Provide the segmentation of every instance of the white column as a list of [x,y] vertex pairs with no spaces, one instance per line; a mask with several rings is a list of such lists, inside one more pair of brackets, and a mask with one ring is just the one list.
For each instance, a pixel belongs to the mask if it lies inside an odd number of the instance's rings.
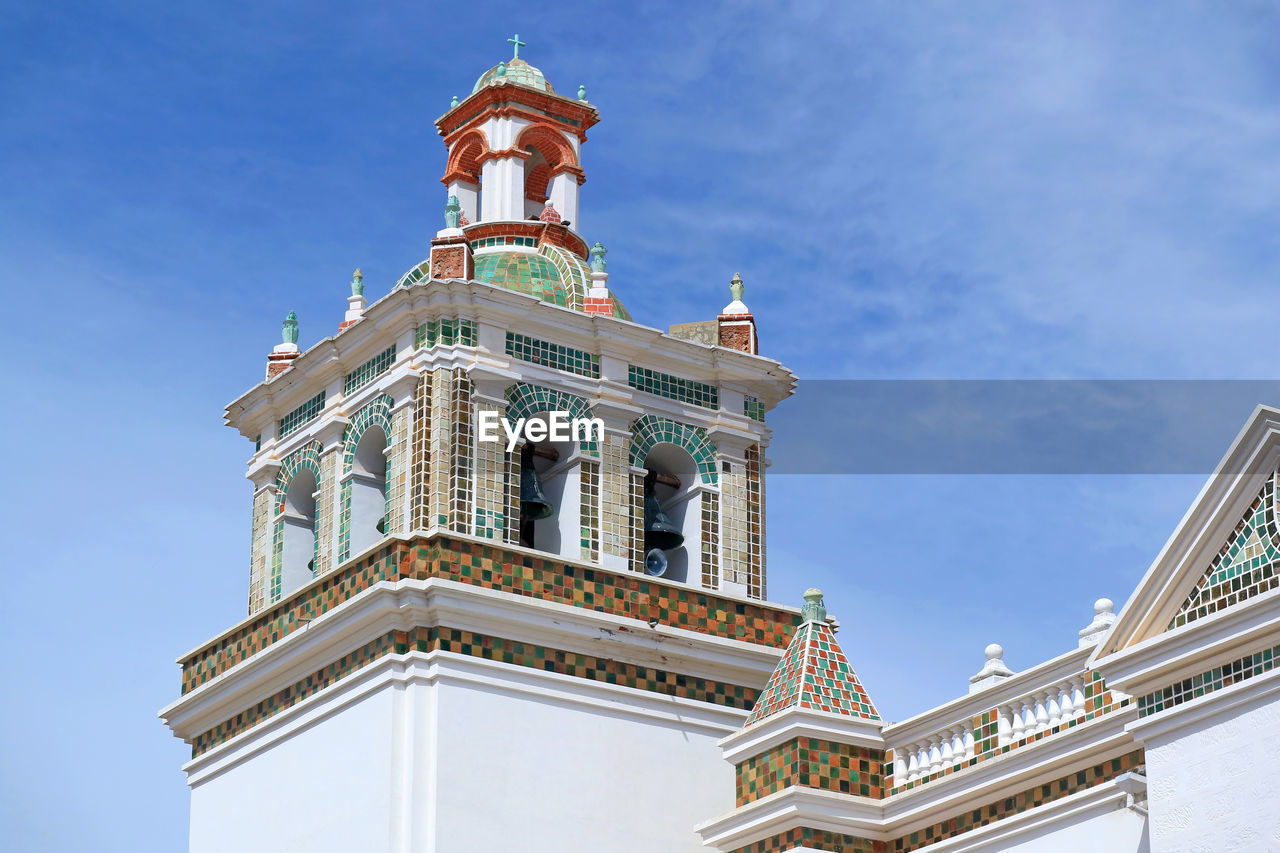
[[470,222],[474,223],[480,221],[480,189],[478,184],[454,179],[448,186],[446,194],[456,196],[460,202],[461,210]]
[[560,215],[562,220],[570,223],[570,228],[576,232],[582,233],[578,213],[579,185],[575,174],[568,172],[562,172],[551,177],[549,189],[549,197],[553,206]]
[[481,186],[483,186],[481,220],[487,222],[499,220],[524,220],[524,160],[518,157],[504,157],[487,160],[482,166]]

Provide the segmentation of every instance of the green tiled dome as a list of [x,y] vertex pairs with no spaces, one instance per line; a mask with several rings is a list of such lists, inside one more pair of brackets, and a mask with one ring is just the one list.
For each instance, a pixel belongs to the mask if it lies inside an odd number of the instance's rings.
[[[475,254],[475,279],[508,289],[534,296],[549,303],[582,311],[583,301],[590,286],[590,271],[585,262],[572,253],[556,247],[544,246],[538,252],[500,251]],[[630,321],[630,314],[615,297],[613,301],[613,316]]]
[[499,66],[495,66],[482,74],[477,81],[473,89],[473,94],[496,80],[505,80],[513,84],[540,91],[550,94],[555,94],[554,89],[539,69],[516,57],[505,64],[505,75],[498,76]]

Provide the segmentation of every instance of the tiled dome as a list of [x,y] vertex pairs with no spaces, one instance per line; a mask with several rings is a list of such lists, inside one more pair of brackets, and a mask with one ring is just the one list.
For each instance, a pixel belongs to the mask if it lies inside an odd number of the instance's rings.
[[498,81],[505,81],[517,85],[555,95],[555,90],[539,69],[518,58],[515,58],[505,63],[505,72],[501,77],[498,73],[500,66],[495,66],[482,74],[477,81],[473,89],[473,94],[491,83]]
[[[544,245],[538,252],[500,251],[479,253],[475,257],[475,279],[536,297],[549,303],[582,311],[583,301],[590,286],[590,270],[586,263],[572,253],[556,247]],[[626,320],[631,320],[629,313],[615,297],[613,316]]]

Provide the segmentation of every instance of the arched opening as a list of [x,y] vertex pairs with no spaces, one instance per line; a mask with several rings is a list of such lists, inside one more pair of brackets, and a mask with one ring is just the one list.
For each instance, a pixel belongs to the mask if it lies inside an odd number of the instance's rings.
[[[646,572],[682,583],[698,582],[701,576],[697,561],[701,553],[701,528],[702,486],[696,461],[685,449],[674,444],[662,442],[655,445],[646,456],[643,466],[649,474],[645,479],[645,544]],[[683,540],[673,547],[669,547],[675,539]]]
[[281,595],[286,595],[310,582],[314,577],[314,564],[316,545],[316,535],[315,531],[317,484],[316,477],[309,468],[300,468],[294,475],[286,488],[282,513]]
[[525,171],[524,206],[526,218],[538,218],[548,197],[551,169],[547,159],[537,147],[529,146],[526,150],[531,154],[524,164]]
[[534,124],[524,129],[518,137],[516,146],[529,155],[524,164],[524,215],[536,217],[541,213],[544,201],[549,199],[565,225],[570,225],[577,217],[578,177],[581,173],[576,150],[563,132],[545,124]]
[[[521,453],[520,543],[526,547],[571,558],[579,558],[581,551],[581,480],[580,451],[577,441],[541,441],[524,443]],[[548,423],[547,413],[540,413],[529,418],[526,424],[526,436],[531,422]],[[542,430],[542,434],[549,434],[549,427]]]
[[447,194],[457,196],[461,205],[462,214],[467,222],[476,222],[480,220],[481,212],[481,190],[482,162],[488,149],[484,136],[478,130],[468,133],[455,143],[451,150],[446,170],[445,182],[447,186]]
[[346,475],[349,479],[351,495],[349,538],[349,553],[354,556],[366,550],[384,538],[387,529],[386,484],[387,463],[386,459],[387,437],[381,426],[372,425],[365,429],[354,450],[352,470]]

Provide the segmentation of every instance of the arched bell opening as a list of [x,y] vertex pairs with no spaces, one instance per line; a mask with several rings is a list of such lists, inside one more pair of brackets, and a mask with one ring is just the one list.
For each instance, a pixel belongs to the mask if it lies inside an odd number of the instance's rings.
[[354,450],[352,470],[347,473],[351,491],[349,542],[349,553],[354,556],[370,548],[385,537],[387,529],[387,462],[386,457],[387,437],[381,426],[372,425],[365,429]]
[[540,217],[547,199],[551,175],[551,168],[547,159],[539,149],[530,145],[527,149],[531,157],[524,161],[525,180],[524,195],[524,214],[526,219],[531,218],[536,219]]
[[314,577],[314,564],[316,545],[316,535],[315,531],[317,487],[316,477],[310,469],[301,467],[286,486],[282,516],[281,595],[286,595],[310,582]]
[[644,533],[645,571],[649,574],[684,583],[697,582],[701,575],[696,569],[701,537],[702,486],[696,461],[685,449],[670,443],[659,443],[647,454],[643,465],[647,473],[644,480]]
[[[526,547],[571,558],[579,558],[581,550],[581,478],[580,453],[577,441],[554,441],[547,439],[527,442],[521,447],[521,473],[519,542]],[[526,437],[531,423],[548,424],[548,414],[540,413],[529,418],[526,424]],[[551,434],[549,426],[540,429],[534,426],[533,433]]]

